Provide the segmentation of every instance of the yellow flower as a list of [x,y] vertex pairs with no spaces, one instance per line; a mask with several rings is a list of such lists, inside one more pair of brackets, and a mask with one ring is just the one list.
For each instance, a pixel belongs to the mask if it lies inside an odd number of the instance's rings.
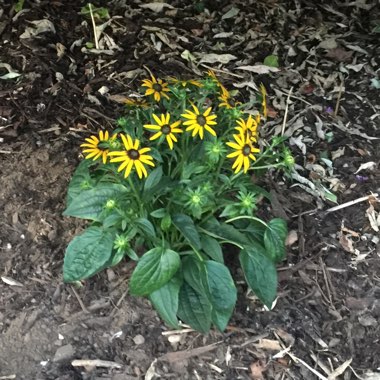
[[264,118],[267,118],[267,101],[266,103],[267,92],[265,86],[261,82],[260,89],[262,96],[262,110]]
[[219,99],[221,102],[220,104],[219,102],[219,107],[224,107],[228,109],[232,109],[236,107],[241,104],[241,102],[237,102],[232,98],[230,93],[222,86],[222,94],[219,98]]
[[104,133],[100,130],[98,137],[93,135],[89,138],[85,139],[86,143],[81,144],[80,146],[87,149],[82,150],[86,159],[91,159],[92,157],[94,161],[101,157],[104,164],[106,164],[107,160],[107,156],[109,151],[107,142],[111,142],[118,136],[115,133],[110,139],[108,130]]
[[136,169],[139,178],[147,177],[147,171],[144,165],[148,165],[154,167],[153,159],[152,156],[145,154],[151,150],[150,148],[143,148],[139,149],[140,142],[137,138],[134,142],[130,135],[126,135],[120,134],[125,148],[125,150],[121,151],[115,151],[107,153],[110,156],[115,156],[117,157],[111,158],[110,162],[122,162],[118,169],[118,173],[119,172],[125,169],[124,177],[127,178],[130,174],[133,167]]
[[165,99],[169,99],[169,96],[164,92],[169,92],[168,83],[163,82],[163,80],[159,79],[157,80],[152,74],[151,76],[152,80],[147,79],[143,80],[142,85],[143,87],[147,87],[147,89],[145,93],[146,96],[153,95],[155,100],[155,101],[159,102],[161,100],[161,96],[167,98]]
[[244,173],[246,173],[250,166],[251,162],[256,160],[254,153],[260,152],[259,148],[254,148],[251,141],[248,136],[241,134],[233,135],[235,142],[227,142],[226,144],[230,147],[234,149],[235,151],[227,155],[227,158],[236,158],[232,166],[236,174],[243,168]]
[[252,142],[256,142],[257,141],[256,136],[257,138],[257,130],[258,124],[257,120],[253,119],[252,115],[249,115],[249,116],[246,122],[242,117],[235,122],[239,125],[238,126],[234,128],[242,135],[248,137]]
[[148,102],[145,99],[136,97],[137,98],[126,98],[125,101],[124,101],[127,106],[134,107],[140,107],[144,109],[148,108],[149,106]]
[[170,113],[165,114],[167,115],[161,114],[161,119],[154,114],[152,115],[157,124],[158,125],[151,124],[147,124],[143,127],[154,131],[159,131],[149,138],[150,140],[154,140],[158,138],[163,135],[165,136],[170,149],[173,149],[174,144],[172,143],[178,141],[174,133],[183,133],[182,129],[178,128],[181,122],[182,121],[177,121],[171,124],[170,123]]
[[172,77],[169,78],[169,79],[172,83],[180,85],[183,87],[188,87],[188,85],[193,85],[199,87],[203,87],[202,83],[199,82],[199,81],[191,79],[189,80],[180,80],[176,78]]
[[193,131],[192,134],[193,137],[198,134],[202,140],[204,136],[204,130],[208,131],[211,135],[216,136],[216,132],[212,129],[211,125],[215,125],[218,124],[214,120],[217,116],[212,114],[210,115],[212,107],[207,108],[202,115],[197,107],[193,104],[192,106],[195,112],[189,110],[185,110],[186,113],[182,114],[181,116],[188,120],[182,124],[187,125],[186,131]]

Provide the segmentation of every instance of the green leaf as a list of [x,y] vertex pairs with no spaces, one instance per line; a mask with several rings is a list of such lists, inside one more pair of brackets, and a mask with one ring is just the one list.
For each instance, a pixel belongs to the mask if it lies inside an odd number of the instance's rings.
[[286,253],[285,242],[287,235],[287,226],[284,220],[279,218],[275,218],[268,223],[268,227],[265,231],[264,236],[264,243],[267,254],[274,263],[277,263],[284,259]]
[[242,250],[239,255],[241,265],[246,281],[251,289],[252,289],[261,301],[270,309],[274,300],[275,300],[277,292],[277,273],[275,265],[267,256],[264,248],[258,244],[251,243],[251,247]]
[[182,259],[182,271],[184,279],[196,292],[207,295],[208,291],[208,286],[207,282],[206,269],[204,263],[198,260],[195,255],[190,255]]
[[174,251],[160,247],[152,249],[144,254],[139,261],[130,279],[130,288],[131,294],[140,296],[147,295],[160,288],[168,282],[174,275],[177,271],[180,265],[180,258],[178,253]]
[[237,245],[241,247],[250,243],[246,236],[237,229],[230,224],[223,223],[219,223],[216,219],[211,219],[201,226],[205,230],[201,231],[211,236],[231,243]]
[[72,201],[62,215],[70,216],[97,221],[101,220],[100,216],[104,210],[107,201],[112,199],[115,200],[128,190],[125,186],[118,184],[102,184],[96,185],[96,187],[89,190],[83,191],[74,199]]
[[148,192],[149,191],[160,182],[161,179],[163,174],[162,166],[159,166],[151,172],[150,173],[145,181],[144,186],[144,192]]
[[208,299],[205,295],[197,293],[187,282],[184,282],[181,287],[179,294],[179,300],[178,311],[177,313],[180,319],[191,326],[194,329],[203,333],[207,333],[211,326],[211,320],[212,306]]
[[263,63],[267,66],[272,67],[278,68],[279,67],[278,56],[274,55],[270,55],[265,58]]
[[234,309],[237,298],[237,291],[233,280],[228,268],[224,265],[215,261],[207,260],[205,263],[211,303],[213,307],[212,316],[212,321],[220,331],[224,331],[226,327]]
[[164,217],[165,216],[167,212],[165,208],[161,208],[156,210],[155,210],[149,214],[153,217],[156,218],[158,218],[159,219]]
[[136,224],[139,228],[142,231],[150,238],[155,238],[156,236],[156,234],[155,229],[153,225],[148,219],[144,218],[140,218],[135,221]]
[[177,214],[172,216],[172,222],[176,227],[183,235],[189,242],[194,249],[201,250],[201,245],[200,238],[197,230],[192,219],[188,216],[184,214]]
[[18,0],[16,4],[15,3],[15,8],[14,8],[16,13],[20,12],[23,8],[24,4],[24,0]]
[[178,278],[173,277],[170,281],[160,288],[149,295],[150,300],[162,319],[166,322],[166,324],[173,328],[179,328],[177,316],[178,306],[179,293],[181,282]]
[[90,177],[89,167],[95,163],[91,160],[83,160],[78,166],[75,171],[69,184],[67,196],[66,206],[68,207],[71,202],[82,192],[86,190],[90,189],[94,187],[95,181]]
[[73,282],[87,278],[98,272],[105,267],[111,257],[115,232],[98,227],[93,227],[88,228],[85,232],[77,236],[71,241],[66,250],[64,261],[63,272],[64,282]]
[[205,234],[200,235],[201,239],[202,249],[209,257],[218,262],[223,263],[224,263],[224,259],[221,246],[219,242],[215,239]]

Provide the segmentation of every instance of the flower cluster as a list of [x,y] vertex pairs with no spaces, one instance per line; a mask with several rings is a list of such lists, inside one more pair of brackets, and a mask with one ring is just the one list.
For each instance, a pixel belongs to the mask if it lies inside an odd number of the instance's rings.
[[[226,158],[234,159],[230,168],[236,173],[242,171],[247,174],[260,151],[258,145],[258,129],[260,122],[260,113],[252,114],[244,114],[242,102],[236,100],[232,94],[219,80],[215,73],[210,70],[204,80],[180,80],[176,78],[169,78],[167,82],[151,74],[151,78],[142,80],[142,88],[145,88],[143,97],[130,97],[126,99],[125,103],[131,113],[131,118],[123,117],[118,121],[122,129],[110,137],[109,132],[100,131],[98,136],[93,135],[81,146],[86,159],[102,160],[103,164],[114,163],[120,163],[118,171],[124,171],[125,179],[135,170],[140,179],[148,176],[147,166],[155,167],[154,159],[151,153],[152,147],[140,147],[141,142],[146,145],[154,141],[159,141],[155,148],[160,147],[161,158],[167,154],[166,150],[161,148],[165,140],[170,151],[175,151],[180,139],[186,141],[177,150],[177,156],[185,153],[193,144],[189,139],[199,138],[204,143],[209,159],[216,164]],[[265,87],[261,84],[261,104],[264,118],[267,112]],[[233,150],[228,153],[222,146],[223,145]],[[216,154],[215,148],[219,150],[223,154]],[[165,109],[165,113],[156,113]],[[210,144],[214,147],[210,151]]]

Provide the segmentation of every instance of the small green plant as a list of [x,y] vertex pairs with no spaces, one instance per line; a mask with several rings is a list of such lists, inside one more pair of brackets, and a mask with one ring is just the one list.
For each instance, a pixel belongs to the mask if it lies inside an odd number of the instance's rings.
[[[295,163],[281,137],[259,143],[260,112],[244,113],[248,105],[237,102],[211,70],[203,80],[156,79],[153,75],[142,82],[143,96],[126,99],[126,114],[118,120],[118,126],[113,132],[103,131],[86,139],[81,146],[86,159],[80,163],[69,185],[65,215],[90,220],[90,224],[83,233],[75,237],[67,247],[64,263],[64,282],[74,282],[88,278],[105,268],[115,266],[126,257],[137,262],[129,283],[130,294],[148,297],[164,321],[173,328],[179,328],[178,318],[200,332],[207,332],[213,325],[222,331],[226,328],[236,303],[237,291],[229,269],[224,262],[224,257],[239,254],[240,264],[248,285],[269,309],[276,297],[277,283],[276,264],[285,258],[286,222],[277,218],[265,222],[255,215],[259,199],[270,196],[266,191],[253,183],[251,173],[271,168],[286,168]],[[266,91],[262,85],[259,97],[263,115],[266,116]]]

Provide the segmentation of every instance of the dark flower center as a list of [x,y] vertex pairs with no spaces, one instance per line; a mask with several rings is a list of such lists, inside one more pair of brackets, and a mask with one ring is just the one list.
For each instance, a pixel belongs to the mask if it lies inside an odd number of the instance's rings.
[[171,129],[170,125],[166,124],[162,126],[161,127],[161,132],[165,135],[167,135],[171,133]]
[[202,115],[198,115],[196,119],[196,120],[199,125],[203,127],[207,122],[206,118]]
[[159,83],[154,83],[152,87],[156,92],[161,92],[162,90],[162,85],[158,84]]
[[138,150],[134,149],[129,149],[127,155],[128,153],[128,157],[132,160],[138,160],[140,156],[140,152],[139,154]]
[[251,152],[251,146],[249,144],[245,144],[242,150],[242,154],[245,156],[249,156],[249,155]]

